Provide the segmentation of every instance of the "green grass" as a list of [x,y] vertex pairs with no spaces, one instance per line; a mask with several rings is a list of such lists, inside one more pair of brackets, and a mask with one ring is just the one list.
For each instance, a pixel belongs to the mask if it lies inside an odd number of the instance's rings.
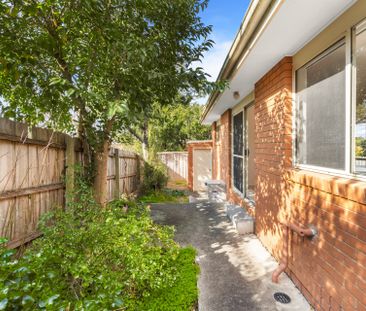
[[138,307],[138,310],[152,310],[156,311],[160,310],[163,311],[167,310],[182,311],[189,311],[194,310],[198,300],[198,293],[197,282],[199,271],[199,267],[195,262],[196,250],[191,247],[187,247],[181,249],[176,261],[177,273],[177,279],[173,286],[161,289],[150,294],[151,295],[143,299],[141,303]]
[[188,198],[184,192],[179,190],[165,189],[161,190],[152,191],[138,198],[138,201],[144,203],[186,203],[188,202]]
[[174,182],[175,185],[180,186],[187,186],[187,182],[184,180],[178,180]]

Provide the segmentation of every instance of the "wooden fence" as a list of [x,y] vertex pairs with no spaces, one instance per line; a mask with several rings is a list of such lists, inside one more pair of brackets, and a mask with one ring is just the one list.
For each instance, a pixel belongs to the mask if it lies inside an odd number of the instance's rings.
[[108,167],[108,175],[107,179],[108,185],[108,197],[110,201],[116,198],[119,198],[121,194],[130,194],[136,191],[139,185],[140,179],[140,162],[139,157],[135,153],[116,148],[111,148],[109,156]]
[[157,154],[160,160],[167,168],[168,173],[170,182],[171,181],[178,181],[183,180],[187,181],[188,179],[188,153],[186,152],[162,152]]
[[[63,134],[40,128],[28,128],[26,124],[14,122],[0,117],[0,237],[7,237],[10,241],[8,246],[14,248],[19,246],[33,239],[38,236],[37,225],[42,214],[55,208],[63,208],[65,204],[65,188],[72,186],[72,178],[67,178],[68,183],[63,182],[72,164],[78,163],[82,165],[82,150],[79,140]],[[108,165],[108,181],[109,199],[118,198],[123,193],[130,193],[136,191],[139,183],[139,158],[136,154],[115,148],[111,148]]]

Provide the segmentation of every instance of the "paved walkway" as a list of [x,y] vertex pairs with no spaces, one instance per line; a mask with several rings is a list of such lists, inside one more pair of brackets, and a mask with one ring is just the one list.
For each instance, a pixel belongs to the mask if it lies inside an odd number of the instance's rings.
[[[199,287],[200,291],[199,302],[199,310],[205,311],[276,310],[307,311],[311,309],[306,301],[286,275],[281,276],[279,285],[271,283],[271,273],[278,265],[254,235],[246,236],[241,236],[237,234],[226,217],[223,204],[202,202],[187,204],[153,204],[152,209],[152,216],[155,221],[162,224],[172,225],[176,226],[176,240],[182,245],[193,245],[198,251],[197,261],[200,267]],[[278,291],[286,292],[292,299],[290,304],[284,305],[276,302],[273,298],[273,294]]]

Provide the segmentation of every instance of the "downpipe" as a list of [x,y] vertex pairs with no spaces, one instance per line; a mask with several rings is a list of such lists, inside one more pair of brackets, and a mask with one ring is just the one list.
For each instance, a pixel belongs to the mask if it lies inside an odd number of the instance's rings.
[[293,223],[279,223],[282,227],[284,244],[283,243],[282,257],[279,265],[276,270],[272,274],[272,283],[278,283],[281,273],[285,271],[288,265],[289,245],[289,238],[291,230],[295,232],[302,237],[307,237],[311,239],[317,235],[317,230],[314,226],[310,226],[306,228],[302,226],[299,226]]

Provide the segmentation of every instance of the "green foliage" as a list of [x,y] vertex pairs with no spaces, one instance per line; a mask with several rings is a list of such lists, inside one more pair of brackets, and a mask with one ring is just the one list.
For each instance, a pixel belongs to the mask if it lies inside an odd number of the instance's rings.
[[366,139],[361,137],[356,137],[356,156],[361,157],[366,157]]
[[186,147],[186,142],[189,140],[203,140],[210,139],[211,135],[211,127],[201,124],[200,119],[204,107],[197,104],[188,105],[181,103],[169,106],[157,107],[156,117],[152,119],[150,127],[150,143],[153,150],[157,152],[162,151],[173,151],[184,150]]
[[146,162],[144,163],[143,174],[142,189],[142,193],[147,193],[151,191],[154,191],[163,189],[166,185],[168,180],[168,176],[166,170],[166,169],[161,163],[155,162],[150,163]]
[[161,189],[163,190],[151,191],[145,194],[137,199],[141,202],[146,203],[168,203],[166,202],[173,203],[181,203],[188,202],[188,199],[184,191],[168,189]]
[[213,43],[208,37],[212,27],[203,25],[198,13],[207,6],[207,0],[181,0],[177,1],[165,0],[146,0],[142,1],[128,0],[75,1],[55,0],[51,1],[35,0],[13,1],[5,0],[0,2],[0,94],[8,104],[1,107],[0,113],[8,117],[25,120],[32,124],[42,123],[54,128],[81,131],[92,146],[114,137],[116,131],[124,124],[139,117],[142,111],[148,111],[152,102],[158,102],[162,105],[171,102],[179,92],[208,93],[215,87],[213,83],[208,82],[202,68],[195,68],[191,65],[200,60]]
[[79,192],[78,202],[69,206],[66,212],[57,210],[45,217],[40,227],[44,236],[33,243],[32,247],[27,250],[23,257],[17,260],[12,257],[13,253],[0,245],[0,310],[131,310],[171,310],[170,306],[176,306],[176,310],[189,310],[197,298],[197,290],[195,286],[197,269],[193,262],[194,257],[193,250],[180,249],[173,239],[173,228],[155,225],[151,220],[146,207],[122,200],[111,203],[106,209],[102,209],[94,203],[87,190],[82,196]]
[[137,310],[159,310],[190,311],[198,299],[197,276],[199,272],[199,268],[195,262],[196,251],[192,247],[188,247],[181,250],[176,261],[177,267],[179,272],[176,280],[174,286],[167,288],[157,290],[151,294],[148,298],[143,299]]

